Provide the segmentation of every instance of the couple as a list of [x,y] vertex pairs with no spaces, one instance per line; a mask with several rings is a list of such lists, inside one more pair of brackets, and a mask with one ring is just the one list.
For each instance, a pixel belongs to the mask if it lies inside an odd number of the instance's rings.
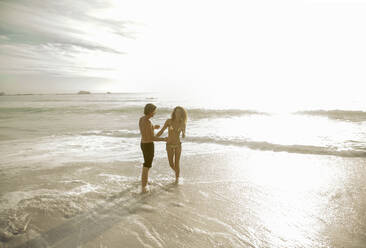
[[[152,125],[150,119],[155,115],[157,107],[149,102],[144,109],[144,116],[141,117],[139,121],[139,127],[141,135],[141,149],[143,154],[144,160],[142,174],[142,192],[147,192],[146,188],[148,179],[148,173],[150,168],[151,168],[154,156],[154,141],[166,141],[166,149],[170,167],[174,170],[177,184],[179,181],[180,168],[179,164],[181,152],[181,147],[180,136],[182,133],[182,138],[185,138],[187,115],[185,109],[179,106],[175,107],[169,120],[168,118],[161,130],[154,136],[154,129],[159,129],[160,125]],[[168,137],[164,138],[160,138],[160,137],[168,127]]]

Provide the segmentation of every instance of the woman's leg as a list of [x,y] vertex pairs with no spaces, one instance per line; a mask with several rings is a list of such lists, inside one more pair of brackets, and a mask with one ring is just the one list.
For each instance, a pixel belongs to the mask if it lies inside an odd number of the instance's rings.
[[176,177],[176,181],[178,184],[180,173],[180,162],[181,150],[182,150],[181,146],[180,146],[175,149],[175,169]]
[[174,150],[172,148],[168,148],[167,146],[167,154],[170,167],[175,171],[174,156]]

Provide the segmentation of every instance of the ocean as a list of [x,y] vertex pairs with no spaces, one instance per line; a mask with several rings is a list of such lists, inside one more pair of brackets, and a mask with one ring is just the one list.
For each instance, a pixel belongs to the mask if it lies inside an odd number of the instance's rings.
[[[340,247],[366,247],[366,104],[316,104],[301,108],[277,109],[270,104],[265,107],[235,100],[224,103],[204,98],[192,99],[153,93],[123,93],[119,94],[91,94],[87,95],[65,94],[0,96],[0,247]],[[140,194],[140,179],[142,156],[139,146],[138,120],[142,114],[144,105],[150,102],[158,106],[157,113],[151,122],[162,126],[176,105],[184,106],[188,113],[187,136],[183,141],[181,168],[182,182],[178,185],[173,184],[175,178],[168,165],[164,143],[156,141],[155,158],[150,174],[149,194]]]

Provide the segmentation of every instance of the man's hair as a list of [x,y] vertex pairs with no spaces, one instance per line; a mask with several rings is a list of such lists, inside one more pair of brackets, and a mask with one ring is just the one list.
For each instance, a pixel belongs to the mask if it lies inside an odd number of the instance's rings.
[[149,103],[145,105],[144,112],[145,115],[149,115],[150,114],[157,108],[154,104]]

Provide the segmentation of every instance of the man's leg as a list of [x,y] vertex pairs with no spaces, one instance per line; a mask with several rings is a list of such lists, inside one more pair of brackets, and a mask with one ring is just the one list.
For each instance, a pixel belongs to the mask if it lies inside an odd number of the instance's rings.
[[142,182],[142,192],[146,192],[147,191],[146,188],[148,179],[148,175],[149,169],[148,167],[143,167],[141,180]]
[[142,147],[144,157],[144,161],[141,179],[142,183],[142,192],[146,192],[147,190],[146,188],[148,180],[148,173],[150,168],[151,168],[154,156],[154,143],[146,143],[148,144],[143,144]]

